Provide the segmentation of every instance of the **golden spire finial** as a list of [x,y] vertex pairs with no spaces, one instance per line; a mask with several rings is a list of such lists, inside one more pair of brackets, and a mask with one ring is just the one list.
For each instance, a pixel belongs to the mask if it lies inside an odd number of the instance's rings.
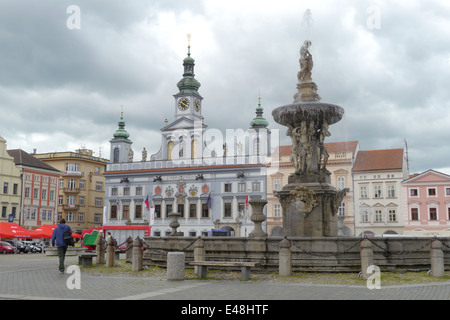
[[191,34],[189,33],[187,34],[188,44],[188,56],[190,56],[190,44]]
[[123,118],[123,105],[119,105],[121,106],[121,118]]

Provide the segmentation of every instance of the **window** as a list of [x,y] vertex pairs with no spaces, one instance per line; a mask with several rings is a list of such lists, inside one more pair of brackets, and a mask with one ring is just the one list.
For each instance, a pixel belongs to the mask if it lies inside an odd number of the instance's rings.
[[33,194],[33,198],[36,199],[40,198],[39,197],[39,190],[38,188],[34,188]]
[[361,198],[368,198],[367,186],[365,185],[361,186],[360,187],[360,192]]
[[44,188],[41,192],[41,199],[43,200],[47,200],[47,190],[45,189]]
[[281,186],[280,179],[274,179],[274,183],[273,190],[275,191],[279,191],[281,190]]
[[25,198],[30,198],[30,187],[26,187],[25,190]]
[[196,214],[197,209],[197,205],[195,203],[191,203],[189,206],[189,218],[196,218],[197,216],[197,212]]
[[78,222],[84,222],[84,213],[83,212],[79,212],[78,215]]
[[232,207],[230,202],[226,202],[225,204],[224,202],[224,218],[231,218],[232,216]]
[[243,183],[238,183],[238,192],[245,192],[246,190],[246,184],[245,182]]
[[48,210],[47,213],[47,220],[52,221],[52,214],[53,214],[52,210]]
[[61,190],[64,186],[64,179],[60,178],[62,179],[59,179],[59,188],[61,188]]
[[382,211],[378,209],[376,210],[375,211],[375,222],[380,222],[384,221],[382,219]]
[[135,219],[142,219],[142,205],[140,204],[136,204],[135,209]]
[[436,196],[436,189],[434,188],[429,188],[427,189],[428,195],[429,196]]
[[113,163],[118,163],[119,161],[119,148],[115,148],[114,150],[113,159]]
[[155,210],[154,215],[155,218],[161,218],[161,204],[155,204],[154,206]]
[[79,172],[79,164],[77,163],[66,163],[66,171],[71,172]]
[[167,159],[170,160],[174,157],[173,156],[174,143],[175,142],[171,141],[168,143],[167,150],[168,154],[167,155]]
[[130,194],[130,187],[124,187],[123,191],[123,195],[129,196]]
[[445,192],[446,196],[450,196],[450,188],[445,188]]
[[78,202],[80,206],[84,206],[85,204],[85,197],[83,196],[79,196],[78,201]]
[[260,182],[252,182],[252,190],[255,191],[260,191]]
[[345,203],[343,202],[342,201],[338,209],[338,215],[341,216],[345,216]]
[[101,182],[96,182],[96,191],[102,191],[103,189],[103,183]]
[[201,217],[204,218],[209,218],[209,208],[207,204],[208,203],[202,203],[202,208]]
[[142,187],[136,187],[136,195],[142,195]]
[[411,220],[413,221],[417,221],[419,220],[418,209],[419,208],[411,208]]
[[47,220],[47,211],[46,210],[42,210],[41,213],[41,220]]
[[80,180],[79,183],[79,188],[83,190],[85,189],[85,180]]
[[59,196],[58,197],[58,203],[59,205],[63,205],[63,196],[61,195]]
[[98,213],[97,213],[95,214],[94,215],[94,223],[98,224],[102,223],[103,215]]
[[381,198],[382,194],[381,185],[375,185],[374,188],[374,198]]
[[112,189],[111,187],[111,196],[117,196],[118,194],[118,189],[117,187],[113,187]]
[[71,195],[67,196],[67,204],[70,205],[74,205],[75,203],[75,196]]
[[410,189],[410,196],[413,197],[417,197],[418,195],[418,189]]
[[429,220],[433,220],[433,221],[437,220],[437,208],[429,208]]
[[166,207],[166,217],[168,218],[170,213],[172,213],[172,204],[167,204]]
[[73,212],[67,212],[66,217],[67,222],[74,222],[75,220],[75,213]]
[[76,180],[74,179],[68,179],[68,183],[67,185],[69,189],[75,189],[76,187]]
[[343,176],[339,176],[337,182],[338,186],[338,190],[341,190],[345,188],[345,178]]
[[2,218],[6,218],[7,212],[7,207],[6,206],[2,206]]
[[279,204],[274,204],[274,217],[281,217],[281,205]]
[[387,187],[388,193],[388,197],[390,198],[394,198],[395,196],[395,185],[388,185]]
[[18,191],[18,184],[13,184],[13,194],[16,195],[17,195]]
[[123,219],[129,219],[129,205],[123,205],[122,215]]
[[184,217],[184,204],[178,204],[177,207],[177,211],[180,215],[180,217]]
[[448,215],[447,219],[450,220],[450,207],[446,209],[448,210]]
[[395,222],[397,221],[396,216],[396,211],[395,209],[391,209],[388,211],[389,215],[389,222]]
[[55,190],[50,190],[49,195],[49,199],[50,201],[54,201],[55,199]]
[[232,184],[230,183],[225,183],[224,186],[224,191],[227,192],[232,192]]
[[366,222],[365,223],[369,222],[369,214],[367,210],[363,210],[362,213],[362,222]]
[[[98,207],[102,207],[102,198],[100,197],[96,197],[95,200],[95,206]],[[80,204],[81,206],[81,202],[80,200]],[[83,201],[84,203],[84,198]]]

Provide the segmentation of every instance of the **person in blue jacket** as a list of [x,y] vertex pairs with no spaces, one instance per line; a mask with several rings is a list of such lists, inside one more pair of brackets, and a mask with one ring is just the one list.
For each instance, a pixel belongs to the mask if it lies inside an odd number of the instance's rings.
[[64,264],[66,251],[68,246],[64,239],[64,232],[69,231],[72,233],[71,227],[65,224],[65,219],[61,219],[59,225],[54,229],[51,240],[52,246],[56,244],[59,260],[59,268],[58,268],[60,273],[64,273],[65,269]]

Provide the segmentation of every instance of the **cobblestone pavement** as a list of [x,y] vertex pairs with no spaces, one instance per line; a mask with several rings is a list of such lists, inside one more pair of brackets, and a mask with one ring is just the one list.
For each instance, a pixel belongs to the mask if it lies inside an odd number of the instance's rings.
[[[297,283],[279,283],[267,281],[252,281],[244,282],[237,280],[200,280],[168,281],[164,279],[128,276],[94,275],[81,271],[80,283],[81,287],[70,289],[73,284],[74,273],[60,274],[57,269],[57,257],[48,257],[42,254],[22,254],[18,255],[0,255],[0,299],[38,300],[67,299],[72,300],[76,299],[87,300],[174,300],[183,301],[212,300],[224,301],[253,300],[270,305],[275,300],[411,300],[450,300],[450,282],[427,284],[390,286],[371,290],[364,286],[326,285],[303,284]],[[77,264],[77,257],[66,257],[66,266]]]

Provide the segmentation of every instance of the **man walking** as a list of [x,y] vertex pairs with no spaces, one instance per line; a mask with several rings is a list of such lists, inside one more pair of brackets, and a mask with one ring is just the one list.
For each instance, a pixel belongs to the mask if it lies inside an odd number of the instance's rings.
[[52,246],[55,246],[55,242],[56,244],[59,260],[59,268],[58,268],[60,273],[64,273],[65,268],[64,266],[65,256],[67,249],[68,245],[64,239],[64,233],[68,233],[68,232],[72,233],[71,227],[65,224],[65,219],[61,219],[59,225],[54,229],[51,240]]

